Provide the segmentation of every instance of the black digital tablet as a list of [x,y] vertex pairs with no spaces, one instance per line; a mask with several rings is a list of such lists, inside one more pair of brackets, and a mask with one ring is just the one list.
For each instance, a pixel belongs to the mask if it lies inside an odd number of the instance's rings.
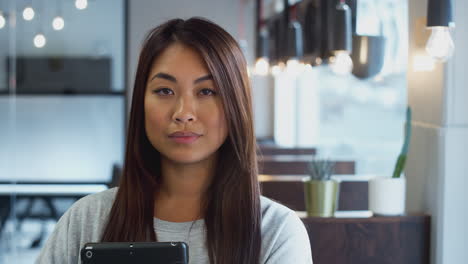
[[80,252],[81,256],[82,264],[132,264],[136,263],[141,264],[188,264],[189,259],[187,243],[181,242],[101,242],[99,243],[88,243],[84,245]]

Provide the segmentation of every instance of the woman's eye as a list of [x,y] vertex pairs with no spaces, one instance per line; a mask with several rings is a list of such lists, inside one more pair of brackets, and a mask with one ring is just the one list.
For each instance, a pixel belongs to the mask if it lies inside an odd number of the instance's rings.
[[171,95],[169,94],[172,93],[172,92],[173,91],[168,88],[162,88],[160,89],[154,90],[154,93],[165,96],[167,95]]
[[203,88],[200,92],[204,95],[216,95],[216,92],[210,89],[206,88],[204,90]]

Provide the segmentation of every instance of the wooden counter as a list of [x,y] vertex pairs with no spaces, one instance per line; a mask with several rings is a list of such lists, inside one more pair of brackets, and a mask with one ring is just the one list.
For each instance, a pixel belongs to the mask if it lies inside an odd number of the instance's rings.
[[301,218],[308,231],[311,245],[314,264],[397,264],[429,264],[430,242],[430,216],[421,214],[411,214],[406,216],[391,217],[349,218]]
[[[307,174],[308,168],[307,170],[308,164],[314,157],[314,155],[260,155],[259,157],[258,155],[259,171],[260,174]],[[355,174],[355,161],[336,160],[334,174]]]

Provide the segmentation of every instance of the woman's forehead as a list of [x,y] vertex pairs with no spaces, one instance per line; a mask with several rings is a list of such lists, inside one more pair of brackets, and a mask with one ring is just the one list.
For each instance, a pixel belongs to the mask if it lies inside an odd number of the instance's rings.
[[151,76],[158,72],[162,72],[172,74],[176,74],[178,73],[182,75],[184,74],[205,75],[210,73],[206,64],[203,58],[197,50],[189,46],[177,42],[167,47],[154,61],[150,70]]

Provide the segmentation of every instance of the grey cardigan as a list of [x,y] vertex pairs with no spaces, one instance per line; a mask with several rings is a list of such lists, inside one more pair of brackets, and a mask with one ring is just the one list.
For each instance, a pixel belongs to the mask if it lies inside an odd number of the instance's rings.
[[[88,242],[99,242],[106,224],[108,216],[117,192],[117,187],[105,191],[87,196],[74,203],[61,218],[41,251],[36,263],[59,264],[80,264],[81,260],[79,252],[82,246]],[[261,230],[262,241],[260,259],[260,263],[269,264],[312,264],[311,249],[308,234],[302,222],[294,211],[282,205],[262,196],[261,200],[262,218]],[[189,258],[191,264],[210,263],[205,245],[206,240],[204,219],[191,222],[179,223],[169,222],[154,218],[155,231],[159,241],[183,241],[189,245]]]

